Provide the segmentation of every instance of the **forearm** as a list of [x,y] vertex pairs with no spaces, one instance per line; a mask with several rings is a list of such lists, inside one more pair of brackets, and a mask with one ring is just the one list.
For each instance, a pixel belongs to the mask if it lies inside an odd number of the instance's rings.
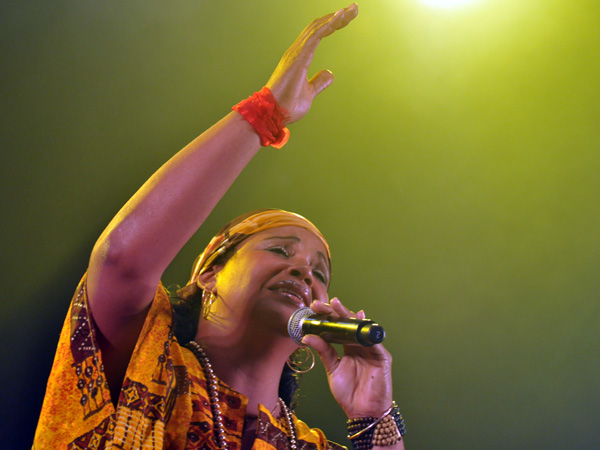
[[143,277],[143,283],[155,287],[164,270],[177,253],[200,226],[240,173],[260,148],[259,137],[250,126],[238,113],[232,112],[193,141],[164,164],[133,196],[124,206],[110,223],[99,239],[90,261],[90,284],[94,284],[102,275],[103,270],[115,270],[132,278]]
[[159,169],[124,206],[107,228],[108,234],[117,235],[127,254],[134,254],[144,272],[150,270],[159,276],[168,264],[202,223],[248,163],[260,148],[259,139],[252,127],[237,113],[232,112],[181,150]]
[[373,446],[372,450],[404,450],[404,439],[400,440],[396,444],[388,446]]

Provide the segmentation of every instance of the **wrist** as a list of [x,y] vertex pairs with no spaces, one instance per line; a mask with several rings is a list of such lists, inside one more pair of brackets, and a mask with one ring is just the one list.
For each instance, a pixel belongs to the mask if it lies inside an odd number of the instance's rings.
[[394,401],[391,407],[382,415],[378,417],[370,416],[353,418],[347,421],[348,435],[348,439],[352,442],[353,446],[356,450],[369,450],[376,446],[391,446],[396,444],[400,441],[406,432],[403,418],[396,403]]
[[285,124],[290,118],[287,111],[279,106],[276,99],[271,91],[268,87],[264,87],[261,91],[255,93],[251,96],[234,106],[232,109],[237,112],[252,126],[259,138],[262,146],[272,146],[279,149],[284,146],[289,138],[289,131]]
[[355,407],[358,405],[351,405],[350,404],[351,408],[344,408],[345,411],[348,418],[351,419],[362,417],[374,417],[378,418],[383,416],[389,412],[390,408],[394,403],[393,399],[391,398],[378,400],[377,402],[368,402],[361,408]]

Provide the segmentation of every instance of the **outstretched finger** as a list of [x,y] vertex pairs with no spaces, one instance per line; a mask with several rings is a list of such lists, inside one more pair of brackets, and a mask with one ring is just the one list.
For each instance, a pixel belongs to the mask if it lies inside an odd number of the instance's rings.
[[321,39],[346,26],[358,15],[358,5],[354,3],[346,8],[341,9],[335,13],[327,15],[313,21],[301,34],[299,38],[302,42],[303,40],[304,49],[313,54]]
[[347,7],[340,10],[334,14],[334,20],[331,21],[329,25],[328,34],[325,34],[325,36],[332,33],[337,30],[341,29],[348,25],[358,14],[358,6],[355,2]]

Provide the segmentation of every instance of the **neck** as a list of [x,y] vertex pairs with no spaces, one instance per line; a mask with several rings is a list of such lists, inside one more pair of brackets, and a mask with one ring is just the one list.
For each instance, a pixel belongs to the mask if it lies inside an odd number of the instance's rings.
[[291,352],[296,348],[295,344],[288,338],[265,336],[255,332],[241,333],[239,329],[234,332],[225,332],[223,327],[216,326],[213,322],[201,320],[195,340],[201,344],[210,360],[216,375],[234,389],[248,398],[248,405],[247,414],[258,415],[258,404],[264,405],[267,409],[272,410],[277,406],[279,385],[284,365]]

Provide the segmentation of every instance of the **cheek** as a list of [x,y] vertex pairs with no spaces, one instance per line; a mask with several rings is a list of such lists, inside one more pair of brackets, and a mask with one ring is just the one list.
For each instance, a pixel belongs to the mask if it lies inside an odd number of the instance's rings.
[[229,297],[237,292],[242,292],[247,290],[252,278],[251,274],[249,270],[244,270],[245,265],[235,255],[223,268],[217,275],[216,280],[216,286],[219,296],[226,298]]
[[217,275],[217,288],[219,295],[224,297],[233,296],[242,296],[245,294],[253,295],[259,290],[263,282],[268,276],[267,272],[262,264],[254,258],[254,259],[247,258],[242,254],[233,257]]
[[328,291],[327,287],[326,287],[322,285],[321,286],[317,286],[313,288],[313,299],[318,300],[325,302],[329,301]]

